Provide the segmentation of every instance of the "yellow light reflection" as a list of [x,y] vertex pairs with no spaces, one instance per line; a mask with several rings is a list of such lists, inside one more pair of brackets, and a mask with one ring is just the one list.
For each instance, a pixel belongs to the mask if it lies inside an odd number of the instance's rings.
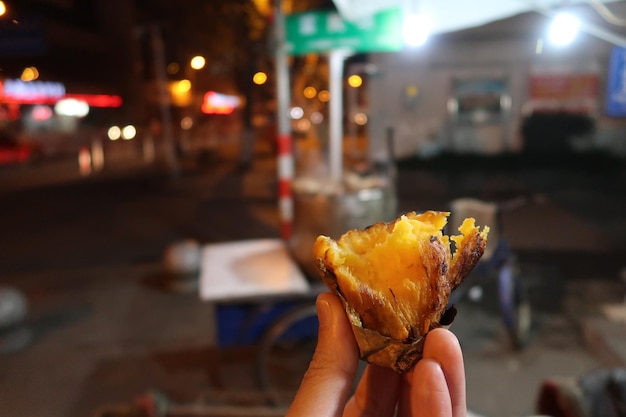
[[330,92],[327,90],[321,90],[318,95],[318,99],[323,102],[328,102],[330,99]]
[[191,96],[191,82],[185,79],[178,81],[173,81],[169,83],[169,89],[173,105],[182,107],[186,106],[190,104]]
[[4,1],[0,1],[0,16],[1,16],[5,15],[7,10]]
[[191,68],[197,70],[203,69],[206,63],[205,58],[201,56],[195,56],[191,59],[190,64]]
[[303,94],[306,98],[310,99],[314,98],[317,94],[317,89],[316,91],[315,87],[309,86],[303,90]]
[[253,0],[253,2],[257,9],[262,15],[266,16],[270,16],[272,13],[272,5],[269,0]]
[[175,86],[175,92],[179,94],[183,94],[189,92],[191,89],[191,83],[188,79],[185,79],[178,81]]
[[267,74],[263,72],[258,72],[254,74],[253,78],[253,82],[258,85],[260,85],[264,84],[267,80]]
[[362,85],[363,81],[361,76],[357,75],[351,75],[348,79],[348,83],[351,87],[356,88],[360,87]]
[[406,90],[406,95],[409,97],[416,97],[419,93],[419,88],[415,85],[412,84],[412,85],[407,86],[405,92]]

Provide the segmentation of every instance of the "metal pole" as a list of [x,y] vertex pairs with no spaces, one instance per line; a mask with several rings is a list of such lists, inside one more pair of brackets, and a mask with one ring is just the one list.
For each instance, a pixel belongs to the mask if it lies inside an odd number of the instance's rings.
[[329,53],[330,80],[329,81],[330,100],[329,105],[329,154],[330,176],[331,180],[338,184],[342,180],[343,160],[343,92],[342,84],[344,61],[349,54],[346,50],[334,50]]
[[275,60],[277,91],[277,136],[278,158],[279,205],[281,226],[281,235],[284,240],[288,240],[291,236],[292,231],[293,213],[292,182],[294,174],[294,164],[292,150],[292,136],[289,118],[290,90],[288,57],[286,51],[285,19],[282,9],[282,0],[276,0],[274,11]]
[[151,42],[154,55],[155,74],[156,78],[161,115],[162,131],[166,161],[172,175],[179,175],[179,169],[175,153],[174,136],[172,125],[172,119],[170,111],[170,105],[169,94],[167,90],[167,78],[164,52],[164,48],[159,26],[155,24],[150,27]]

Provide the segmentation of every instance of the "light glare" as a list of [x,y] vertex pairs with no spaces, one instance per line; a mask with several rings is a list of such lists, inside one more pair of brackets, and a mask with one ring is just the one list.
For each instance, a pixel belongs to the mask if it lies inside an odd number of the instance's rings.
[[423,45],[427,40],[431,29],[431,25],[428,18],[426,16],[419,14],[413,14],[405,17],[402,29],[402,35],[405,43],[411,47],[415,47]]
[[203,68],[204,68],[206,62],[204,57],[200,56],[195,56],[191,59],[190,64],[191,68],[195,70],[199,70]]
[[574,16],[568,13],[559,13],[553,20],[551,26],[550,25],[549,37],[552,43],[559,46],[564,46],[569,44],[576,38],[580,24],[579,20]]
[[124,140],[129,140],[133,139],[136,135],[136,128],[132,125],[128,125],[123,128],[121,133]]

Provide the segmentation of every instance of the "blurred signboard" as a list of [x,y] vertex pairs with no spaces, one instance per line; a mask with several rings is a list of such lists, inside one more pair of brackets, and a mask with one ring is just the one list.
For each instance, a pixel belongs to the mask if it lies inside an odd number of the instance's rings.
[[613,47],[611,54],[607,84],[607,96],[606,111],[607,115],[615,117],[621,117],[626,116],[626,48],[620,47]]
[[47,46],[45,40],[45,33],[43,19],[39,17],[29,17],[17,21],[10,19],[0,19],[0,56],[13,56],[36,55],[41,54],[46,52]]
[[402,14],[400,8],[392,8],[363,18],[358,21],[346,21],[335,11],[314,11],[294,14],[286,16],[285,26],[286,28],[287,52],[296,55],[326,52],[339,49],[345,49],[355,52],[389,52],[401,50],[403,46],[402,33]]
[[551,72],[543,73],[531,74],[529,79],[528,90],[529,104],[531,109],[535,111],[564,111],[587,114],[593,113],[597,110],[600,80],[598,75],[594,73],[584,73]]

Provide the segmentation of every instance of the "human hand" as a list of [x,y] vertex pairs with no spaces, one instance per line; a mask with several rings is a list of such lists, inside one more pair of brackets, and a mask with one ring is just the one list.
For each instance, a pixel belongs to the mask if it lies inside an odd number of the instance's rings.
[[333,294],[323,293],[318,297],[316,305],[320,322],[318,344],[309,367],[286,417],[331,416],[355,417],[380,416],[417,417],[421,416],[436,417],[466,417],[465,377],[462,354],[457,338],[446,329],[434,329],[427,335],[422,358],[410,372],[400,375],[390,369],[374,365],[368,365],[353,395],[351,395],[359,358],[358,348],[340,299]]

